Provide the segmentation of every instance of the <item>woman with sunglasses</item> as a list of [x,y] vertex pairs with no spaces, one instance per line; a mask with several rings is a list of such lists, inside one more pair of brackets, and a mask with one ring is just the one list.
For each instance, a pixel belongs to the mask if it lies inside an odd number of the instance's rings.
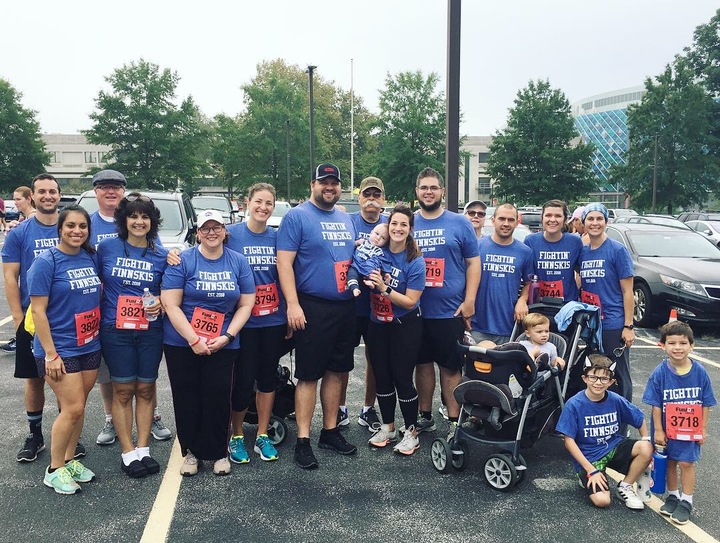
[[[161,219],[159,211],[150,198],[133,191],[120,201],[114,212],[114,222],[117,227],[118,237],[104,239],[98,244],[99,269],[104,288],[101,309],[102,318],[100,336],[103,356],[108,366],[113,390],[112,412],[114,427],[122,449],[120,469],[132,479],[160,472],[160,465],[150,456],[149,439],[153,418],[156,382],[162,357],[163,327],[159,298],[151,298],[155,303],[143,308],[143,295],[146,290],[153,297],[159,296],[162,277],[166,267],[167,250],[156,244]],[[133,418],[137,428],[137,446],[132,440]],[[135,413],[133,417],[133,399],[135,400]]]
[[88,241],[90,234],[90,217],[83,208],[73,205],[66,208],[59,214],[58,226],[59,244],[43,252],[35,259],[27,274],[32,313],[36,331],[33,349],[39,377],[44,378],[57,397],[59,412],[52,429],[51,458],[43,483],[60,494],[73,494],[80,490],[79,484],[91,481],[96,475],[73,457],[82,430],[87,397],[95,382],[100,364],[100,343],[99,338],[101,283],[98,276],[95,250]]
[[227,235],[220,211],[209,209],[198,215],[198,235],[199,245],[180,253],[180,265],[168,266],[163,278],[161,296],[167,317],[164,326],[164,349],[173,397],[178,439],[185,459],[180,471],[183,476],[196,475],[201,460],[213,461],[213,472],[217,475],[228,475],[231,469],[227,454],[227,434],[230,421],[232,374],[240,345],[237,336],[248,320],[255,302],[255,284],[252,271],[244,256],[225,247]]
[[464,208],[464,214],[471,222],[477,239],[482,238],[482,230],[485,223],[487,207],[485,203],[479,200],[474,200],[466,204]]

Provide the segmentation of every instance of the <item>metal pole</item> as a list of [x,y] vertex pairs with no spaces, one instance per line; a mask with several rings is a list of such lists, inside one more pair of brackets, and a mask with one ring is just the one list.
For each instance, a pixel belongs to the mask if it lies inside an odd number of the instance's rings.
[[286,118],[286,171],[287,193],[287,200],[289,204],[291,201],[290,174],[290,120]]
[[352,198],[354,194],[354,142],[355,138],[354,129],[354,101],[353,78],[353,59],[351,59],[351,76],[350,99],[351,104],[350,117],[351,124],[350,131],[351,142],[350,151],[350,197]]
[[655,213],[656,211],[657,178],[658,154],[658,136],[657,133],[654,137],[654,153],[653,174],[652,197],[652,212]]
[[461,0],[448,0],[447,53],[446,118],[446,185],[447,197],[446,206],[451,211],[456,212],[458,208],[459,155],[459,128],[460,112],[459,108],[460,80],[460,44],[461,22]]
[[315,139],[314,116],[313,78],[313,74],[317,66],[308,65],[309,83],[309,103],[310,125],[310,180],[313,180],[315,175]]

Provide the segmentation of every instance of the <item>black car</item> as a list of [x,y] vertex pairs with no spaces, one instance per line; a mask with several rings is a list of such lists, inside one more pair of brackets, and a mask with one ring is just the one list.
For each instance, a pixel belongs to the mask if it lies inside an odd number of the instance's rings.
[[614,223],[605,230],[609,237],[620,242],[628,248],[634,263],[634,280],[633,289],[635,301],[634,325],[648,327],[667,320],[671,309],[677,309],[679,319],[694,324],[720,326],[720,249],[696,232],[648,224]]

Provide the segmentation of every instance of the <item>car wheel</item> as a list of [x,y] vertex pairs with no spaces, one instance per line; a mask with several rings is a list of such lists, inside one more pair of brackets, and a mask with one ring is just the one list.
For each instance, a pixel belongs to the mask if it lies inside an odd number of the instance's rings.
[[652,312],[653,308],[652,303],[652,295],[648,285],[638,282],[634,284],[633,290],[635,306],[633,319],[636,326],[643,327],[650,327],[652,324]]

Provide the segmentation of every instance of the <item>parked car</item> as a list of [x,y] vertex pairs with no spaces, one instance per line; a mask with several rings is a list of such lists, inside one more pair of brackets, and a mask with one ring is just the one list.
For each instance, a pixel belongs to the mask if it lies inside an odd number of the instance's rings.
[[698,233],[664,226],[643,224],[615,223],[608,226],[606,230],[609,237],[618,241],[628,248],[634,263],[634,276],[633,289],[635,301],[634,324],[638,326],[649,327],[667,319],[671,309],[677,309],[679,319],[695,324],[705,324],[720,325],[720,249]]
[[79,199],[79,195],[63,194],[60,199],[58,206],[58,210],[60,211],[69,205],[77,203],[78,199]]
[[[528,236],[532,233],[524,224],[518,224],[513,232],[513,238],[517,240],[522,242]],[[486,223],[482,228],[482,232],[483,236],[491,236],[494,231],[494,225]]]
[[360,211],[360,203],[356,200],[339,200],[336,205],[338,206],[342,206],[341,208],[348,213],[352,213]]
[[687,222],[695,220],[701,220],[720,221],[720,212],[714,211],[706,211],[704,212],[683,212],[678,216],[678,220],[682,222]]
[[268,218],[267,222],[267,226],[278,228],[281,223],[283,218],[292,207],[290,203],[283,201],[276,201],[274,209],[272,215]]
[[635,210],[622,208],[608,208],[608,223],[614,222],[617,218],[624,217],[634,216],[639,214]]
[[[139,191],[144,195],[151,198],[160,212],[162,223],[159,230],[159,236],[163,246],[167,249],[175,248],[181,251],[195,244],[197,227],[196,213],[190,198],[185,192],[153,192]],[[90,190],[83,193],[77,203],[82,206],[91,214],[98,210],[98,206],[94,191]],[[127,189],[126,194],[134,191]]]
[[620,217],[615,220],[616,224],[626,223],[635,224],[653,224],[683,229],[687,230],[690,229],[687,224],[677,220],[677,219],[671,217],[656,215],[634,215],[632,216]]
[[528,228],[532,232],[537,232],[542,230],[542,209],[536,210],[535,209],[521,208],[519,211],[520,219],[520,223]]
[[710,239],[715,244],[720,248],[720,220],[714,221],[710,220],[689,221],[685,223],[688,227]]
[[196,195],[191,200],[196,212],[200,212],[209,209],[213,209],[220,212],[226,225],[236,222],[237,212],[231,201],[227,197],[218,195]]
[[20,215],[18,210],[11,198],[10,200],[5,200],[5,219],[7,223],[14,220],[19,220]]

